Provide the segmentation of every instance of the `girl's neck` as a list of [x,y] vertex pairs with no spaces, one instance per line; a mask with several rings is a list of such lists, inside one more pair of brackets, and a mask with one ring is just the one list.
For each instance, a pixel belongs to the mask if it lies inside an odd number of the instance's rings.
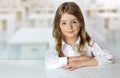
[[66,38],[64,39],[66,43],[72,46],[74,45],[78,38],[79,37],[74,37],[76,38]]

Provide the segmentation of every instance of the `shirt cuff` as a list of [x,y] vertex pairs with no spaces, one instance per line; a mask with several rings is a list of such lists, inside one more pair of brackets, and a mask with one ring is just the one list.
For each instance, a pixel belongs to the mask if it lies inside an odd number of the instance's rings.
[[114,61],[111,60],[110,62],[109,59],[107,59],[101,56],[96,56],[98,57],[93,57],[98,61],[98,65],[107,65],[112,63]]
[[61,67],[67,64],[67,57],[59,57],[58,59],[54,59],[53,61],[48,60],[50,61],[46,61],[46,67],[49,69],[56,69]]
[[59,65],[62,66],[67,64],[67,57],[60,57],[59,60]]

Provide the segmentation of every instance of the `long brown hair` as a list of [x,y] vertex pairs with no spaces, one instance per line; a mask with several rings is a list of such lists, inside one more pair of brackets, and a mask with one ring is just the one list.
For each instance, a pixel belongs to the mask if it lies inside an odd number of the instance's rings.
[[84,47],[86,43],[86,41],[89,45],[91,44],[89,44],[91,39],[87,32],[85,30],[85,24],[83,16],[81,10],[77,4],[73,2],[66,2],[62,4],[61,4],[58,8],[55,15],[54,21],[53,24],[54,22],[53,33],[52,31],[53,36],[55,39],[55,44],[56,42],[55,46],[56,50],[57,50],[60,57],[64,56],[63,52],[62,51],[62,40],[63,38],[62,33],[60,29],[60,21],[63,14],[66,13],[73,15],[77,18],[81,26],[80,30],[78,34],[79,37],[80,35],[81,40],[78,47],[78,53],[83,53],[82,48],[84,48]]

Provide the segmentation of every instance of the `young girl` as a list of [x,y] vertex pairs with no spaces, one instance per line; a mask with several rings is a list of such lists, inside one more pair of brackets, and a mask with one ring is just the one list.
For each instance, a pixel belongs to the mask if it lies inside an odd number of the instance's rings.
[[48,51],[46,52],[45,57],[45,62],[47,67],[52,69],[56,68],[60,68],[68,70],[73,70],[82,67],[90,66],[103,65],[111,64],[113,62],[113,58],[112,55],[109,54],[108,51],[106,51],[102,49],[94,42],[93,42],[88,34],[85,29],[85,24],[83,16],[81,11],[79,7],[76,3],[72,2],[66,2],[62,4],[61,4],[57,10],[56,13],[54,20],[54,24],[53,33],[54,40],[50,42],[50,47]]

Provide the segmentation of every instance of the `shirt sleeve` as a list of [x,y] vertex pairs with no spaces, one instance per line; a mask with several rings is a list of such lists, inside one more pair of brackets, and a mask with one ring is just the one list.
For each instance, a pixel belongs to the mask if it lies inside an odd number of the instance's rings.
[[101,48],[100,47],[97,43],[93,43],[93,45],[90,51],[91,51],[92,55],[93,57],[94,55],[94,58],[98,61],[98,65],[104,65],[111,64],[113,61],[113,57],[110,53],[109,51],[105,50],[104,50]]
[[51,45],[50,46],[48,50],[46,51],[45,55],[44,59],[45,57],[45,62],[46,68],[50,69],[54,69],[59,68],[67,64],[67,57],[60,57],[58,56],[58,52],[54,49],[54,45],[49,44]]

